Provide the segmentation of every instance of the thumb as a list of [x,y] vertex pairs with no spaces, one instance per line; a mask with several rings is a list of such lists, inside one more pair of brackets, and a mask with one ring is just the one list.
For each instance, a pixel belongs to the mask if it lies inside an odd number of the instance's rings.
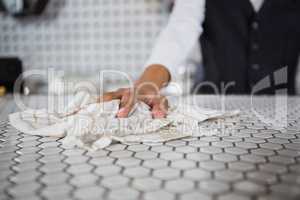
[[161,97],[158,101],[154,101],[152,107],[152,112],[153,118],[162,118],[166,117],[168,108],[168,102],[166,98],[165,97]]

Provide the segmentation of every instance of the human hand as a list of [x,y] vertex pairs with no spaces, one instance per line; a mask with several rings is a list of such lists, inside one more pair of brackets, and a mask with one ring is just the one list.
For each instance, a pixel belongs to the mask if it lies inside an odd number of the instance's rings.
[[126,118],[129,114],[133,107],[137,101],[141,101],[145,103],[150,106],[153,118],[162,118],[166,117],[168,106],[168,102],[166,97],[159,94],[159,89],[150,84],[141,84],[138,86],[133,87],[135,88],[121,88],[117,90],[112,92],[108,92],[99,98],[99,101],[110,101],[115,99],[119,99],[120,101],[119,111],[117,115],[117,117],[122,118]]

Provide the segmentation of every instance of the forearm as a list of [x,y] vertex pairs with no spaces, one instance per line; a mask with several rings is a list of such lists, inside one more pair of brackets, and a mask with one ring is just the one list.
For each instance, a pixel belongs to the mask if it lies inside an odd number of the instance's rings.
[[146,68],[145,70],[139,79],[136,81],[135,86],[143,88],[160,89],[168,84],[171,78],[170,72],[168,70],[165,66],[157,64],[153,64]]

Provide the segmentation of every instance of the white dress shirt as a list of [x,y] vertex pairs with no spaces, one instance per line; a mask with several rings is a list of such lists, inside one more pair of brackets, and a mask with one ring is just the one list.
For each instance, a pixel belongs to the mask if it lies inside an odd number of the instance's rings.
[[[145,66],[148,66],[152,64],[160,64],[166,66],[169,70],[173,78],[178,74],[178,67],[182,66],[196,43],[199,37],[203,30],[201,25],[204,20],[205,6],[205,0],[177,0],[166,27],[160,34],[157,40],[151,55]],[[255,11],[259,11],[264,1],[265,0],[250,0],[252,4]]]

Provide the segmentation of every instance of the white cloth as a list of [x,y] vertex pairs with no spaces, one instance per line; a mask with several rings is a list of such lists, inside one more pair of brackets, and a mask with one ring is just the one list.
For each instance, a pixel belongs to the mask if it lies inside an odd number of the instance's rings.
[[[157,39],[151,54],[148,60],[146,61],[145,66],[146,67],[152,64],[160,64],[166,66],[169,70],[171,74],[172,78],[176,79],[178,71],[180,71],[178,68],[184,65],[184,63],[197,41],[203,30],[202,26],[201,26],[204,20],[205,6],[205,0],[176,0],[175,5],[170,17],[167,25],[162,31]],[[257,12],[262,6],[265,0],[250,0],[254,8]],[[298,67],[300,70],[300,61]]]
[[141,102],[137,103],[128,118],[115,118],[119,108],[119,100],[109,101],[111,102],[98,103],[89,95],[82,92],[75,96],[74,100],[67,106],[66,110],[60,113],[49,113],[46,109],[36,110],[27,110],[9,115],[10,124],[20,131],[27,134],[63,138],[63,145],[71,147],[76,146],[91,150],[95,150],[106,147],[111,144],[113,140],[125,143],[162,142],[181,138],[201,134],[201,130],[198,123],[212,118],[225,117],[238,114],[238,111],[227,112],[223,112],[198,108],[188,105],[178,105],[170,108],[167,118],[159,119],[153,119],[148,106]]

